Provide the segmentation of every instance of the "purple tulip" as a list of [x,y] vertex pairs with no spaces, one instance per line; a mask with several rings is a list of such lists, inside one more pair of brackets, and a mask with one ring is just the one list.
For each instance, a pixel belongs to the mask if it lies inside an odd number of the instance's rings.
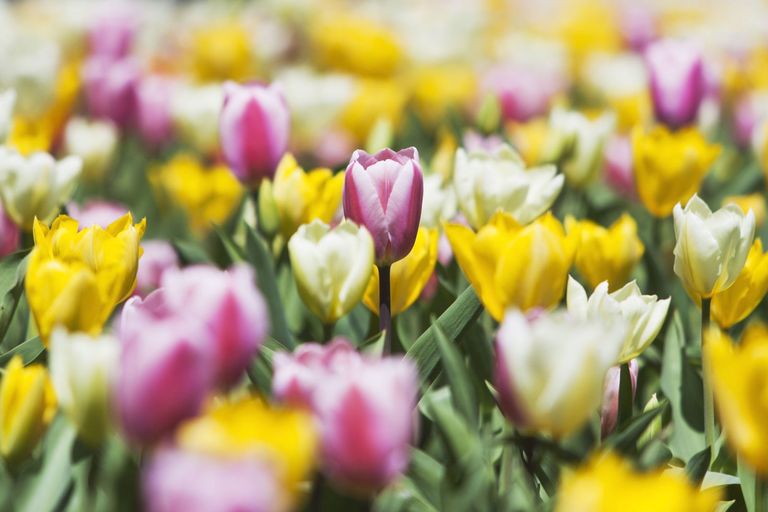
[[88,40],[89,54],[108,58],[113,60],[117,60],[127,56],[131,52],[138,26],[135,10],[126,2],[109,2],[94,18],[88,28]]
[[252,458],[232,459],[188,452],[173,448],[162,448],[153,454],[142,475],[142,484],[145,507],[148,512],[173,512],[181,510],[188,512],[272,512],[285,511],[288,506],[288,500],[273,470],[266,464]]
[[732,135],[737,145],[742,148],[750,148],[755,131],[765,119],[768,119],[768,93],[762,92],[752,92],[737,101],[733,109],[731,125],[732,125]]
[[258,185],[262,179],[272,177],[281,158],[286,151],[289,140],[290,124],[290,114],[283,95],[274,84],[267,86],[256,83],[241,85],[228,81],[224,86],[225,99],[220,116],[219,128],[222,153],[227,163],[242,182],[254,186]]
[[641,52],[656,39],[659,30],[657,17],[653,11],[646,5],[630,3],[624,3],[619,10],[619,29],[626,45],[634,51]]
[[171,139],[173,132],[173,124],[171,114],[171,98],[176,87],[177,83],[174,79],[160,75],[150,75],[141,80],[136,90],[136,101],[137,127],[140,135],[146,144],[155,150]]
[[650,88],[655,114],[658,120],[675,129],[688,125],[695,121],[706,87],[704,66],[700,52],[688,42],[667,39],[655,42],[647,48],[645,55],[650,78]]
[[110,57],[94,56],[87,60],[83,67],[83,80],[87,106],[90,113],[93,117],[108,119],[112,121],[121,128],[126,128],[133,120],[135,105],[135,91],[139,76],[139,68],[137,62],[130,58],[114,60]]
[[497,67],[490,70],[485,74],[483,82],[483,89],[496,95],[500,103],[503,120],[524,122],[534,117],[546,114],[552,100],[557,93],[564,88],[564,83],[556,74],[533,68],[527,69],[519,67]]
[[106,227],[129,211],[127,207],[121,204],[100,200],[91,200],[81,206],[74,202],[67,204],[67,211],[69,216],[77,220],[81,229],[96,225],[106,229]]
[[[614,366],[609,369],[606,375],[604,385],[604,396],[601,411],[601,436],[604,438],[615,430],[618,419],[618,415],[620,384],[620,366]],[[631,384],[632,397],[634,398],[637,386],[638,366],[636,359],[632,359],[629,363],[629,369]]]
[[606,182],[619,194],[627,198],[635,198],[636,194],[633,165],[633,158],[631,141],[629,137],[619,136],[615,136],[608,139],[604,149],[604,174]]
[[179,267],[179,259],[172,245],[168,242],[164,240],[150,240],[142,242],[143,253],[140,259],[137,274],[137,278],[136,293],[141,296],[145,296],[160,287],[162,278],[165,272],[170,269],[174,269]]
[[20,241],[20,232],[17,226],[5,212],[0,204],[0,257],[3,257],[18,250]]
[[403,258],[410,252],[414,244],[420,221],[423,196],[423,177],[416,148],[412,147],[395,152],[390,149],[384,149],[372,156],[362,150],[355,150],[346,171],[343,195],[344,215],[351,220],[367,228],[374,240],[377,263],[390,264]]

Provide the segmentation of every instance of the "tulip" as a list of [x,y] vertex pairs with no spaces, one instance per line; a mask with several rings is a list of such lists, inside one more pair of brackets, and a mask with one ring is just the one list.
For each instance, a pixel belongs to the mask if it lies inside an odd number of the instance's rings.
[[226,80],[241,80],[249,78],[253,73],[253,65],[254,57],[252,53],[253,35],[242,21],[218,22],[213,20],[197,28],[193,34],[191,57],[194,74],[196,79],[202,82],[214,82]]
[[[419,297],[434,271],[438,254],[438,242],[439,234],[437,229],[428,229],[423,227],[419,229],[414,247],[406,257],[394,263],[391,267],[390,273],[391,287],[391,313],[393,317],[409,308]],[[363,299],[366,306],[377,315],[379,314],[379,272],[378,267],[374,266]]]
[[755,310],[768,291],[768,253],[763,253],[762,243],[760,239],[756,237],[748,254],[743,268],[734,282],[729,288],[714,295],[712,299],[711,310],[712,316],[722,328],[728,328],[745,319],[751,312]]
[[117,129],[110,121],[90,121],[80,118],[73,118],[67,123],[64,134],[65,151],[69,154],[79,156],[82,161],[82,174],[84,179],[90,181],[97,181],[103,178],[111,163],[115,154],[117,146]]
[[565,291],[566,279],[573,260],[574,240],[566,235],[562,225],[549,213],[527,226],[521,226],[508,214],[499,211],[489,222],[475,233],[468,227],[458,224],[447,224],[445,231],[459,265],[492,317],[501,322],[506,307],[514,306],[525,311],[540,307],[553,308],[559,303]]
[[715,487],[703,490],[691,484],[684,474],[667,471],[662,468],[648,472],[638,472],[631,463],[609,452],[596,455],[582,467],[564,476],[557,494],[556,512],[593,511],[617,512],[627,510],[627,503],[637,510],[652,510],[660,512],[710,512],[716,510],[720,499],[719,489]]
[[35,222],[33,230],[35,246],[30,256],[25,281],[26,296],[39,333],[43,343],[47,343],[54,326],[61,325],[71,331],[79,331],[93,335],[98,334],[116,306],[131,295],[135,286],[137,269],[140,252],[139,242],[145,230],[146,220],[134,225],[131,214],[127,213],[104,229],[99,226],[92,226],[78,231],[77,221],[64,215],[59,216],[49,229],[39,221]]
[[683,210],[679,202],[674,209],[674,219],[676,242],[674,250],[674,272],[682,281],[684,286],[691,297],[707,299],[720,292],[728,289],[738,277],[745,264],[754,236],[755,224],[754,216],[751,211],[745,215],[736,205],[728,205],[713,213],[704,201],[694,194]]
[[70,216],[78,222],[79,226],[84,227],[99,226],[105,229],[110,225],[128,212],[128,208],[122,204],[109,202],[100,200],[91,200],[81,206],[76,203],[72,202],[67,205],[67,210]]
[[293,272],[300,295],[308,308],[326,324],[331,324],[351,310],[361,299],[368,283],[374,261],[374,249],[373,240],[367,230],[346,220],[333,229],[318,219],[308,224],[302,225],[287,243]]
[[754,90],[749,92],[744,96],[739,98],[733,108],[731,123],[732,136],[736,144],[741,148],[749,148],[752,144],[765,121],[768,117],[768,93],[763,90]]
[[509,145],[504,145],[492,152],[473,152],[468,154],[462,149],[458,149],[456,153],[454,176],[454,185],[460,209],[472,226],[478,228],[484,225],[498,211],[508,212],[520,224],[530,223],[549,209],[562,189],[564,177],[556,174],[556,167],[549,165],[526,170],[523,161]]
[[0,147],[0,195],[6,213],[19,227],[27,231],[31,230],[34,219],[38,218],[47,223],[58,213],[60,206],[68,200],[73,191],[83,163],[79,157],[70,156],[58,161],[46,153],[35,153],[27,157],[23,156],[11,149]]
[[15,91],[11,89],[0,93],[0,144],[4,144],[12,130],[13,122],[13,112],[16,99],[16,95]]
[[132,49],[138,26],[137,13],[127,2],[112,2],[107,6],[103,7],[96,17],[92,21],[88,28],[88,45],[90,54],[110,59],[117,60],[128,56]]
[[484,77],[483,88],[495,94],[500,104],[503,119],[509,121],[518,121],[523,122],[546,113],[555,95],[566,85],[545,70],[529,66],[525,68],[519,65],[518,67],[494,68],[487,72]]
[[[608,371],[605,377],[603,389],[603,400],[601,410],[601,438],[605,438],[615,430],[618,420],[621,377],[621,366],[613,366]],[[636,359],[633,359],[627,363],[629,371],[632,401],[635,398],[637,386],[638,367]]]
[[421,220],[421,225],[428,228],[439,228],[443,222],[451,220],[456,216],[457,210],[457,199],[454,187],[450,184],[445,184],[443,177],[437,174],[429,174],[424,177],[424,185],[423,202]]
[[619,9],[619,19],[618,24],[625,43],[629,48],[637,52],[641,52],[656,39],[659,30],[657,16],[650,6],[645,4],[622,4]]
[[162,290],[157,290],[145,299],[131,298],[124,306],[120,321],[119,337],[122,345],[115,386],[115,396],[118,415],[122,429],[128,439],[135,443],[146,444],[154,443],[173,431],[183,420],[194,417],[200,412],[212,382],[211,354],[205,338],[206,334],[198,322],[191,322],[187,317],[175,314],[166,307]]
[[601,282],[608,281],[609,288],[614,290],[626,283],[634,267],[641,259],[645,249],[637,233],[637,225],[633,217],[625,213],[609,227],[605,228],[589,220],[583,220],[577,221],[568,215],[565,222],[566,231],[576,238],[575,266],[591,287],[595,288]]
[[637,357],[655,340],[664,323],[670,304],[670,299],[658,300],[657,295],[643,295],[634,280],[609,295],[607,282],[600,283],[588,299],[585,289],[570,276],[567,291],[567,303],[568,311],[578,317],[598,319],[602,317],[621,317],[628,326],[619,356],[614,364],[624,364]]
[[319,168],[306,172],[301,168],[291,154],[286,154],[279,163],[271,188],[272,195],[278,215],[281,233],[286,239],[295,233],[299,226],[317,219],[325,223],[330,223],[340,208],[344,178],[344,173],[335,174],[328,168]]
[[136,293],[141,296],[145,296],[161,286],[162,277],[165,272],[170,269],[178,268],[180,263],[176,252],[171,244],[164,240],[156,239],[158,240],[148,240],[142,244],[143,254],[139,262],[137,273],[137,278]]
[[36,364],[25,367],[20,356],[16,354],[7,365],[0,384],[0,453],[7,464],[13,466],[23,461],[33,450],[56,413],[56,397],[47,372],[44,366]]
[[683,129],[672,133],[662,126],[658,126],[647,133],[638,128],[632,133],[633,158],[638,195],[648,211],[657,217],[665,217],[671,214],[676,203],[688,201],[699,189],[704,177],[720,152],[720,147],[714,144],[709,144],[696,129]]
[[227,163],[241,182],[254,187],[258,185],[262,179],[272,177],[282,156],[286,152],[290,131],[290,114],[282,94],[276,85],[265,86],[260,84],[241,85],[228,81],[224,86],[224,100],[219,123],[219,133],[223,155]]
[[750,194],[737,196],[728,196],[723,199],[722,205],[733,204],[737,205],[745,214],[751,210],[755,217],[756,226],[758,227],[762,226],[766,218],[766,203],[764,194],[758,192]]
[[619,317],[581,318],[562,310],[550,313],[544,313],[534,320],[529,320],[518,310],[510,309],[506,314],[496,337],[496,367],[495,382],[501,409],[517,427],[526,431],[547,433],[559,439],[574,432],[584,424],[601,403],[606,372],[615,363],[626,333],[626,326]]
[[123,130],[132,123],[136,103],[135,98],[135,90],[139,77],[140,70],[138,64],[131,58],[116,60],[101,56],[93,56],[87,60],[83,66],[83,83],[88,110],[93,117],[110,120]]
[[139,83],[136,90],[136,102],[137,128],[142,139],[151,149],[156,149],[170,141],[173,134],[173,123],[171,107],[178,84],[173,79],[159,75],[151,75],[142,79]]
[[92,337],[81,333],[69,334],[65,330],[57,329],[52,333],[50,349],[50,365],[51,379],[60,407],[77,429],[81,439],[93,447],[98,447],[112,428],[112,404],[113,376],[117,366],[120,348],[116,339],[111,336]]
[[386,128],[384,131],[387,137],[379,138],[379,143],[371,147],[384,147],[389,145],[392,131],[399,126],[402,120],[408,98],[408,94],[404,89],[401,82],[393,79],[365,79],[358,82],[354,97],[347,103],[341,115],[341,125],[343,129],[352,135],[358,144],[365,142],[372,137],[377,126]]
[[700,52],[689,43],[673,40],[662,40],[651,44],[646,50],[645,55],[650,77],[650,88],[655,114],[658,120],[674,130],[690,124],[695,121],[705,90],[704,66]]
[[5,212],[5,211],[0,204],[0,258],[4,257],[14,252],[19,249],[20,235],[19,229],[10,217]]
[[213,155],[219,149],[219,135],[218,120],[224,98],[224,94],[220,85],[180,85],[174,92],[170,103],[173,128],[181,140],[191,146],[202,155]]
[[269,318],[265,302],[254,283],[255,279],[252,270],[247,265],[238,265],[226,272],[207,266],[194,266],[183,269],[168,269],[163,273],[162,284],[165,307],[179,315],[188,317],[190,323],[199,322],[206,333],[207,343],[211,345],[215,382],[222,387],[230,387],[236,383],[258,351],[268,332]]
[[631,140],[627,137],[614,136],[608,139],[605,146],[604,153],[605,168],[604,171],[605,180],[618,194],[627,198],[634,199],[636,195],[635,181],[632,156],[632,147]]
[[379,265],[388,265],[406,256],[410,251],[415,241],[421,216],[423,193],[423,179],[417,150],[412,147],[395,152],[389,148],[372,155],[362,150],[355,150],[346,171],[343,196],[344,213],[347,218],[365,227],[371,234],[374,240],[376,260]]

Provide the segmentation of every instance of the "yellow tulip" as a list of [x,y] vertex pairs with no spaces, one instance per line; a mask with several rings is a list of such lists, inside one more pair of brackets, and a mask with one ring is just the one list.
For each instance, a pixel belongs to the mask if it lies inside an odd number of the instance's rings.
[[413,97],[415,108],[422,118],[430,124],[438,123],[451,109],[462,112],[474,98],[477,86],[474,71],[467,66],[455,65],[442,65],[418,68],[413,78]]
[[628,281],[631,271],[644,254],[644,246],[637,234],[637,224],[631,215],[625,213],[607,229],[589,220],[578,221],[569,216],[565,220],[565,228],[569,235],[573,234],[576,240],[575,265],[579,272],[594,290],[601,281],[608,281],[610,290],[616,290]]
[[661,512],[713,512],[718,505],[719,491],[712,489],[701,491],[689,483],[684,474],[677,474],[658,470],[647,472],[637,472],[630,463],[611,453],[604,453],[596,456],[582,467],[564,476],[557,495],[556,512],[638,512],[651,510]]
[[730,338],[714,327],[707,332],[704,349],[705,367],[710,377],[718,414],[730,446],[758,472],[764,476],[768,475],[768,423],[764,420],[768,415],[768,381],[765,376],[768,372],[768,330],[763,326],[750,325],[745,332],[739,345],[734,345]]
[[745,265],[734,282],[729,288],[714,295],[712,299],[711,309],[712,317],[722,328],[728,328],[745,319],[759,304],[768,291],[768,253],[764,253],[761,240],[757,238],[754,242],[748,254]]
[[297,230],[300,225],[309,223],[317,218],[325,223],[330,223],[339,209],[341,203],[344,180],[344,173],[333,174],[329,168],[317,168],[307,172],[299,166],[292,154],[286,154],[279,163],[271,188],[272,195],[278,214],[281,233],[287,240]]
[[548,144],[553,135],[553,129],[546,118],[536,118],[524,123],[510,123],[506,125],[506,130],[514,146],[518,151],[528,166],[536,165],[544,162]]
[[12,465],[21,461],[31,453],[55,414],[56,410],[56,399],[50,379],[44,366],[37,364],[24,367],[21,357],[16,354],[5,368],[5,373],[0,384],[0,453],[7,463]]
[[234,211],[240,202],[244,192],[242,187],[230,170],[223,164],[205,168],[198,159],[189,154],[181,153],[173,157],[169,162],[150,171],[149,179],[158,194],[163,198],[167,197],[172,203],[178,205],[186,214],[193,230],[199,233],[204,233],[214,224],[224,223]]
[[317,436],[311,415],[303,411],[272,406],[255,397],[246,397],[235,401],[212,403],[202,415],[181,425],[177,434],[177,441],[181,448],[220,457],[237,458],[247,456],[265,457],[274,465],[286,487],[294,490],[309,477],[314,466],[317,450]]
[[459,265],[493,318],[500,322],[506,308],[513,306],[525,311],[536,307],[551,308],[556,306],[563,297],[567,276],[573,260],[574,239],[566,235],[561,223],[549,212],[527,226],[521,226],[508,214],[500,211],[476,233],[469,228],[459,224],[446,224],[445,231]]
[[[406,257],[394,263],[390,270],[391,294],[391,311],[394,316],[408,309],[420,295],[433,272],[436,264],[439,233],[437,229],[420,227],[412,250]],[[379,274],[378,269],[374,264],[372,273],[363,299],[366,306],[378,316],[379,310]]]
[[360,82],[354,96],[341,113],[340,121],[343,127],[356,137],[358,142],[364,142],[377,122],[388,122],[393,128],[398,125],[402,117],[407,97],[402,87],[398,82],[388,79],[365,79]]
[[752,210],[755,217],[756,226],[761,226],[764,222],[766,218],[766,204],[764,194],[759,192],[751,194],[736,196],[729,196],[724,198],[722,202],[722,206],[729,204],[734,204],[740,207],[745,214],[750,210]]
[[134,225],[132,215],[128,213],[105,228],[95,225],[79,231],[77,221],[65,215],[61,215],[54,220],[50,229],[36,220],[33,227],[35,246],[30,256],[25,282],[26,295],[42,341],[47,343],[54,326],[61,325],[70,331],[80,331],[93,335],[98,334],[116,306],[131,295],[135,287],[138,262],[141,252],[139,242],[145,232],[146,220]]
[[674,207],[678,202],[685,203],[698,191],[707,172],[720,153],[720,146],[708,143],[699,131],[694,128],[683,129],[673,132],[662,126],[657,126],[645,133],[639,126],[632,133],[633,157],[638,195],[645,206],[655,217],[665,217],[671,214]]
[[207,82],[227,80],[241,81],[248,78],[253,71],[253,57],[251,49],[251,38],[249,33],[243,25],[237,22],[222,22],[207,25],[194,33],[191,55],[194,74],[200,81]]

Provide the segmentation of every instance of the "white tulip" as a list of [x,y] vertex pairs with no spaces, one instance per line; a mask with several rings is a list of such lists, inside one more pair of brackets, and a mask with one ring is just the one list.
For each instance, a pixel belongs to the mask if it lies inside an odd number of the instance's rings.
[[478,228],[485,224],[499,210],[509,213],[514,219],[522,224],[530,223],[549,209],[563,187],[563,175],[557,175],[555,167],[550,165],[527,169],[519,155],[509,145],[503,145],[492,152],[474,151],[468,153],[460,147],[456,152],[454,175],[454,185],[459,207],[471,226]]
[[117,340],[111,336],[92,337],[82,333],[69,333],[63,329],[57,328],[52,334],[50,348],[50,375],[59,405],[76,427],[82,439],[93,446],[99,445],[112,426],[112,409],[111,404],[112,388],[112,377],[116,371],[120,348]]
[[374,247],[372,237],[366,229],[346,220],[332,229],[325,223],[317,220],[310,223],[302,225],[287,243],[293,272],[301,296],[308,308],[325,323],[331,323],[347,313],[360,302],[371,275],[374,262]]
[[118,138],[118,131],[114,124],[108,121],[101,121],[97,120],[91,121],[81,118],[73,118],[66,125],[64,136],[65,149],[67,153],[79,156],[83,162],[83,178],[91,181],[101,179],[109,166],[115,154]]
[[173,97],[171,103],[171,115],[174,126],[182,139],[203,154],[211,154],[217,149],[219,142],[219,116],[223,105],[224,95],[222,86],[214,84],[201,86],[185,85],[180,87]]
[[625,321],[628,327],[616,364],[626,363],[639,355],[654,341],[663,325],[671,299],[658,300],[657,295],[643,295],[635,281],[628,283],[620,289],[609,294],[607,281],[600,283],[588,299],[584,287],[570,276],[567,288],[567,307],[569,312],[581,318],[597,318],[619,316]]
[[429,174],[424,176],[423,185],[423,197],[421,221],[422,226],[433,228],[438,228],[443,221],[453,220],[457,212],[457,201],[455,191],[452,186],[444,184],[443,177],[438,174]]
[[16,92],[12,89],[0,93],[0,144],[4,143],[12,130],[13,117],[13,113],[16,97]]
[[82,161],[78,156],[70,156],[58,161],[48,154],[41,151],[27,156],[22,156],[16,151],[0,145],[0,197],[7,213],[16,224],[24,229],[30,230],[35,217],[46,223],[50,222],[59,211],[60,207],[69,200],[81,171]]
[[676,241],[674,252],[674,271],[681,280],[689,294],[695,298],[709,298],[731,286],[743,268],[754,238],[755,224],[754,213],[750,210],[746,215],[737,205],[729,204],[713,213],[704,201],[695,194],[684,208],[678,203],[673,210]]

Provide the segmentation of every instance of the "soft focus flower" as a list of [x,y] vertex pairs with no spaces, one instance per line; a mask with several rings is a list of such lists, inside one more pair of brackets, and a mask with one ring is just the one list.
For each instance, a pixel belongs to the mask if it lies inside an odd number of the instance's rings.
[[141,79],[136,88],[136,122],[138,131],[143,141],[153,149],[157,148],[170,141],[173,134],[173,127],[172,108],[173,100],[178,84],[173,78],[157,75],[150,75]]
[[98,181],[104,176],[116,152],[118,137],[117,129],[111,122],[94,120],[90,121],[80,118],[73,118],[67,123],[64,134],[65,151],[69,154],[79,156],[82,161],[82,175],[84,180],[91,181]]
[[624,364],[640,355],[656,338],[664,323],[669,307],[671,299],[658,300],[657,295],[643,295],[634,280],[609,295],[607,282],[600,283],[589,298],[583,287],[570,276],[567,288],[567,310],[577,317],[593,319],[620,317],[628,325],[620,352],[615,364]]
[[750,194],[737,196],[729,196],[724,198],[722,202],[722,206],[729,204],[734,204],[740,207],[745,214],[751,210],[755,217],[756,226],[762,226],[766,218],[766,202],[764,194],[760,192]]
[[93,17],[88,27],[88,47],[90,54],[116,60],[128,56],[132,49],[138,26],[137,12],[132,8],[128,2],[110,2],[101,6],[97,15]]
[[253,57],[251,49],[251,36],[245,26],[241,23],[234,21],[230,22],[218,22],[208,23],[194,32],[191,56],[193,72],[197,79],[204,82],[212,82],[224,80],[240,80],[247,79],[252,72]]
[[475,93],[476,85],[476,80],[474,72],[470,67],[456,64],[450,65],[445,64],[419,67],[414,70],[412,96],[415,110],[428,125],[434,125],[444,119],[450,112],[455,111],[461,112],[466,110]]
[[286,151],[289,137],[290,123],[290,114],[282,94],[276,85],[265,86],[257,83],[241,85],[228,81],[224,87],[224,100],[219,122],[219,131],[222,153],[226,161],[240,181],[247,185],[257,186],[262,179],[272,177],[282,156]]
[[322,450],[322,463],[327,475],[337,484],[359,492],[380,490],[406,469],[409,459],[409,446],[415,432],[415,410],[418,388],[415,366],[409,360],[397,357],[379,359],[359,355],[346,340],[337,338],[330,345],[304,344],[292,354],[276,354],[273,384],[276,395],[287,403],[311,408],[319,426]]
[[755,224],[754,216],[751,211],[745,215],[740,208],[734,205],[728,205],[713,213],[705,202],[694,194],[683,209],[679,202],[674,209],[674,222],[676,241],[674,252],[674,271],[692,298],[708,298],[730,287],[738,277],[745,263],[754,236]]
[[221,86],[217,84],[199,85],[179,85],[172,95],[170,105],[172,122],[174,130],[182,141],[190,145],[202,155],[213,155],[219,148],[219,118],[224,98],[224,93]]
[[503,119],[509,121],[527,121],[534,117],[546,114],[555,95],[560,92],[564,85],[543,69],[537,69],[533,66],[519,67],[508,66],[492,68],[483,76],[483,89],[495,94],[500,104]]
[[31,230],[34,219],[37,218],[46,223],[50,222],[58,212],[61,205],[68,201],[73,191],[83,163],[78,156],[70,156],[58,161],[46,153],[36,153],[26,157],[7,147],[0,147],[0,195],[6,213],[19,227],[27,231]]
[[716,510],[720,494],[715,488],[701,491],[690,483],[684,475],[666,472],[661,469],[642,473],[635,470],[630,463],[611,453],[606,453],[596,456],[584,466],[571,473],[565,475],[558,491],[556,512],[639,512],[649,510],[664,512],[712,512]]
[[43,365],[35,364],[25,367],[20,356],[16,355],[7,363],[0,385],[0,453],[7,464],[14,465],[24,460],[33,450],[56,413],[56,398],[46,369]]
[[712,316],[721,327],[728,328],[745,319],[760,303],[768,290],[768,254],[764,253],[760,238],[756,238],[747,256],[744,266],[738,276],[730,287],[715,294],[712,299],[711,310]]
[[497,211],[507,212],[518,222],[525,224],[530,223],[549,209],[562,189],[564,179],[563,175],[557,175],[556,168],[551,165],[527,169],[518,154],[510,146],[504,145],[491,152],[476,151],[469,153],[460,148],[456,153],[454,176],[454,185],[460,209],[472,226],[478,228],[487,223]]
[[647,133],[638,127],[632,134],[633,157],[636,183],[638,194],[645,207],[656,217],[666,217],[671,213],[676,203],[688,201],[699,189],[703,179],[720,152],[720,147],[707,142],[698,130],[692,128],[671,132],[663,126],[657,126]]
[[97,447],[109,432],[112,426],[112,402],[113,380],[121,347],[113,336],[92,337],[81,333],[69,334],[65,330],[57,329],[52,334],[50,348],[50,368],[51,378],[59,405],[75,426],[81,438],[92,446]]
[[616,361],[626,330],[624,322],[619,318],[580,318],[562,310],[544,314],[530,321],[519,310],[510,309],[506,314],[496,337],[496,372],[495,381],[500,405],[505,414],[518,428],[528,431],[547,433],[558,438],[568,435],[582,426],[601,403],[606,372]]
[[[604,383],[603,400],[601,408],[601,437],[605,438],[614,431],[617,425],[619,410],[619,405],[621,378],[621,366],[613,366],[607,372]],[[637,388],[638,365],[636,360],[632,359],[627,363],[629,371],[632,399],[634,400]]]
[[[731,123],[731,133],[735,143],[741,148],[749,148],[762,129],[765,121],[768,117],[768,91],[762,90],[750,91],[750,92],[737,100],[733,108]],[[764,133],[759,135],[764,137]]]
[[455,189],[451,183],[447,185],[441,175],[433,173],[424,176],[424,186],[421,225],[430,228],[439,228],[442,224],[442,222],[451,220],[456,216],[457,210],[457,201]]
[[515,148],[520,154],[528,165],[535,165],[545,163],[553,157],[553,155],[548,154],[552,152],[551,141],[554,140],[554,130],[550,126],[546,118],[535,118],[523,123],[510,123],[505,127]]
[[10,217],[5,212],[5,211],[0,204],[0,258],[1,258],[14,252],[19,248],[20,238],[20,233],[19,229]]
[[135,97],[135,90],[140,74],[138,63],[131,58],[126,58],[118,60],[102,56],[93,56],[87,60],[83,67],[83,84],[89,113],[94,117],[110,120],[123,130],[132,123],[136,104]]
[[192,229],[198,233],[203,233],[210,229],[212,224],[219,225],[224,223],[231,215],[239,204],[244,193],[243,189],[227,167],[220,164],[205,168],[198,159],[187,153],[178,153],[168,162],[150,170],[149,179],[160,197],[169,199],[170,203],[181,207],[188,217]]
[[676,129],[692,123],[695,119],[705,92],[704,66],[700,52],[691,44],[683,41],[666,39],[653,43],[646,49],[645,54],[650,77],[650,87],[656,118],[671,128]]
[[91,200],[81,206],[74,202],[68,203],[66,207],[68,215],[72,218],[76,220],[80,227],[84,228],[94,226],[99,226],[105,229],[110,225],[128,212],[128,208],[122,204],[99,200]]
[[143,250],[143,254],[139,262],[137,273],[136,293],[141,296],[145,296],[156,289],[160,287],[163,274],[169,269],[178,268],[179,264],[179,259],[172,245],[164,240],[159,239],[144,241],[142,245]]
[[538,307],[551,308],[559,303],[564,294],[567,275],[573,260],[574,240],[566,235],[561,223],[549,213],[527,226],[522,226],[506,213],[500,212],[476,232],[461,224],[447,224],[445,230],[459,265],[492,317],[500,322],[507,307],[514,306],[525,311]]
[[406,256],[410,251],[414,244],[421,216],[423,196],[423,177],[416,148],[408,148],[395,152],[389,148],[372,155],[357,149],[353,154],[346,171],[343,197],[344,213],[347,218],[365,227],[371,234],[374,240],[376,260],[378,264],[390,264]]
[[0,93],[0,144],[4,144],[8,136],[11,132],[13,120],[13,111],[16,99],[16,95],[15,91],[11,89]]
[[[406,257],[394,263],[391,267],[390,273],[391,299],[391,315],[394,316],[409,308],[419,297],[433,272],[437,261],[439,233],[437,229],[430,229],[422,227],[418,231],[414,247]],[[374,266],[364,297],[364,303],[372,312],[379,314],[379,273],[378,268]]]
[[396,128],[400,124],[408,97],[402,86],[398,81],[391,79],[364,79],[358,83],[354,97],[348,102],[341,115],[341,125],[354,136],[358,144],[364,143],[377,123],[385,123],[392,128]]
[[135,284],[138,261],[141,253],[139,242],[145,230],[146,220],[134,225],[132,215],[128,213],[105,228],[93,226],[78,231],[78,222],[64,215],[59,216],[49,228],[39,221],[35,222],[33,230],[35,246],[30,256],[25,282],[26,296],[42,340],[46,344],[54,327],[60,325],[71,331],[79,331],[93,335],[98,334],[116,306],[132,294]]
[[366,229],[348,221],[343,221],[333,229],[319,220],[315,220],[310,223],[301,226],[288,242],[288,248],[294,277],[300,294],[307,307],[325,323],[332,323],[350,311],[361,299],[369,281],[374,260],[374,247],[372,238]]
[[604,149],[604,174],[605,180],[618,194],[631,199],[636,198],[635,175],[634,177],[632,144],[629,137],[615,136],[608,139]]
[[627,282],[634,267],[641,259],[645,249],[637,233],[637,225],[633,217],[625,212],[608,228],[603,227],[589,220],[576,220],[569,216],[565,219],[565,228],[569,235],[573,235],[576,241],[575,266],[579,272],[593,289],[602,281],[608,281],[610,289],[615,290]]

